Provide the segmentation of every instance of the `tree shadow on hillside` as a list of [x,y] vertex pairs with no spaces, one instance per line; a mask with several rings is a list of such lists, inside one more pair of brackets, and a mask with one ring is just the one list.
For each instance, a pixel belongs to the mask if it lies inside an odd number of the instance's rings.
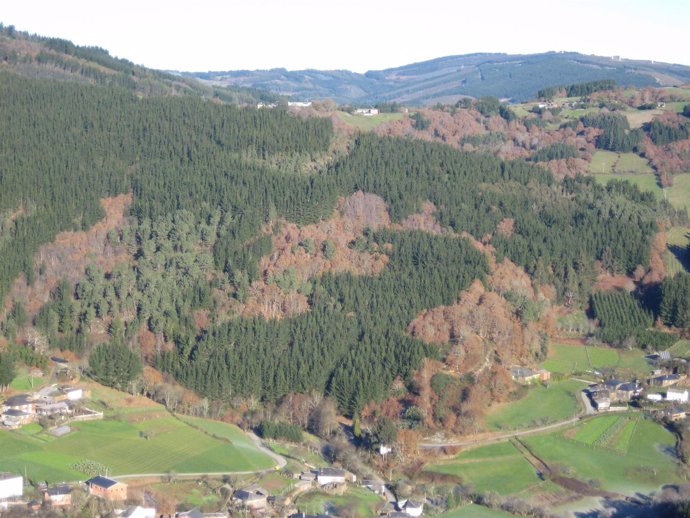
[[686,271],[690,271],[690,255],[685,247],[683,247],[676,245],[669,245],[668,248],[669,250],[676,258],[682,265]]

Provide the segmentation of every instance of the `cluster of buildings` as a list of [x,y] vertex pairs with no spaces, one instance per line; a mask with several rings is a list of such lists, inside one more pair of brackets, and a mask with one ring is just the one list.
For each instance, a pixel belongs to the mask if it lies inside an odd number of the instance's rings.
[[588,386],[587,392],[594,408],[599,411],[604,411],[611,410],[613,403],[626,403],[640,395],[642,388],[637,380],[629,381],[623,381],[616,379],[613,379]]
[[[657,411],[661,416],[676,420],[685,418],[685,409],[680,405],[688,403],[690,395],[687,389],[670,388],[686,378],[685,374],[667,373],[657,370],[646,380],[646,389],[642,386],[638,380],[625,381],[614,379],[591,385],[585,390],[593,406],[597,411],[607,411],[626,408],[613,406],[618,403],[626,404],[635,399],[642,399],[644,394],[644,400],[653,403],[670,403],[671,405]],[[665,392],[654,392],[655,388],[667,388]]]
[[31,394],[17,394],[6,399],[2,404],[0,418],[0,426],[10,429],[15,429],[38,420],[42,417],[59,418],[66,421],[78,414],[85,416],[93,414],[94,418],[102,417],[102,414],[86,409],[77,408],[80,401],[89,395],[82,388],[70,385],[51,385]]

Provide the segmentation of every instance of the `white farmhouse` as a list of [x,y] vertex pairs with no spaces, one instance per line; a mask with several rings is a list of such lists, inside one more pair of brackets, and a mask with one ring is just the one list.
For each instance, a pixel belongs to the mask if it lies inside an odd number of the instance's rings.
[[681,403],[687,403],[689,395],[688,390],[672,389],[668,389],[666,395],[666,399],[669,401],[673,401]]
[[646,399],[650,401],[657,402],[663,401],[662,400],[663,398],[661,394],[656,393],[646,394]]
[[15,499],[23,497],[23,476],[14,473],[4,472],[0,472],[0,509],[6,509],[9,501]]

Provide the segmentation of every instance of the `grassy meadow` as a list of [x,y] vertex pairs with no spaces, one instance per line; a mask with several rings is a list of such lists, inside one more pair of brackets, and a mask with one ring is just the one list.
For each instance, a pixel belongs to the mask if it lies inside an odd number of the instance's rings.
[[571,374],[577,372],[583,372],[595,369],[597,370],[608,367],[616,368],[620,370],[628,370],[632,373],[645,373],[649,370],[649,366],[641,350],[632,350],[616,349],[604,346],[592,346],[561,344],[555,343],[550,346],[549,357],[540,365],[544,368],[553,372],[565,374]]
[[73,465],[84,460],[95,461],[107,467],[111,475],[142,473],[165,473],[224,472],[269,469],[274,465],[272,459],[260,450],[235,426],[215,422],[208,424],[215,434],[226,439],[218,439],[172,416],[159,412],[133,413],[134,419],[117,419],[72,423],[72,432],[58,439],[42,432],[40,426],[33,424],[16,431],[0,430],[0,446],[3,451],[3,470],[25,473],[33,480],[66,481],[87,479],[87,475],[73,469]]
[[355,518],[368,518],[376,515],[378,508],[384,505],[384,501],[378,496],[366,488],[360,487],[349,487],[343,495],[336,495],[320,491],[311,491],[295,499],[295,505],[303,512],[311,514],[330,514],[342,516],[346,515]]
[[543,435],[526,437],[525,441],[538,456],[550,464],[554,463],[567,467],[573,472],[569,475],[582,480],[596,481],[603,489],[628,494],[638,491],[645,492],[656,490],[661,484],[678,482],[677,465],[674,455],[675,439],[672,433],[656,423],[642,418],[613,415],[605,415],[584,421],[576,427]]
[[513,402],[499,405],[491,408],[485,418],[487,424],[491,429],[500,430],[519,429],[559,421],[570,418],[577,414],[580,404],[576,397],[578,393],[585,385],[576,379],[556,382],[550,382],[547,387],[540,385],[529,387],[527,395],[521,399]]
[[507,518],[512,517],[515,515],[499,510],[493,510],[486,507],[474,504],[468,504],[456,509],[435,516],[435,518]]
[[449,460],[427,466],[427,471],[454,475],[460,477],[464,483],[472,483],[478,491],[495,491],[502,494],[511,494],[523,491],[542,482],[533,467],[511,443],[504,442],[485,446],[462,452]]

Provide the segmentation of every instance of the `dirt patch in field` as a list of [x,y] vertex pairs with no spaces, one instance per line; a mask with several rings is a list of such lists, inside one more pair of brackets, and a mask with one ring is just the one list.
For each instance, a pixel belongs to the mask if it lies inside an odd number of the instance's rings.
[[602,273],[597,276],[597,280],[593,287],[593,290],[598,291],[603,291],[615,289],[626,290],[624,291],[630,292],[635,289],[635,282],[633,278],[623,275],[613,275],[606,273]]

